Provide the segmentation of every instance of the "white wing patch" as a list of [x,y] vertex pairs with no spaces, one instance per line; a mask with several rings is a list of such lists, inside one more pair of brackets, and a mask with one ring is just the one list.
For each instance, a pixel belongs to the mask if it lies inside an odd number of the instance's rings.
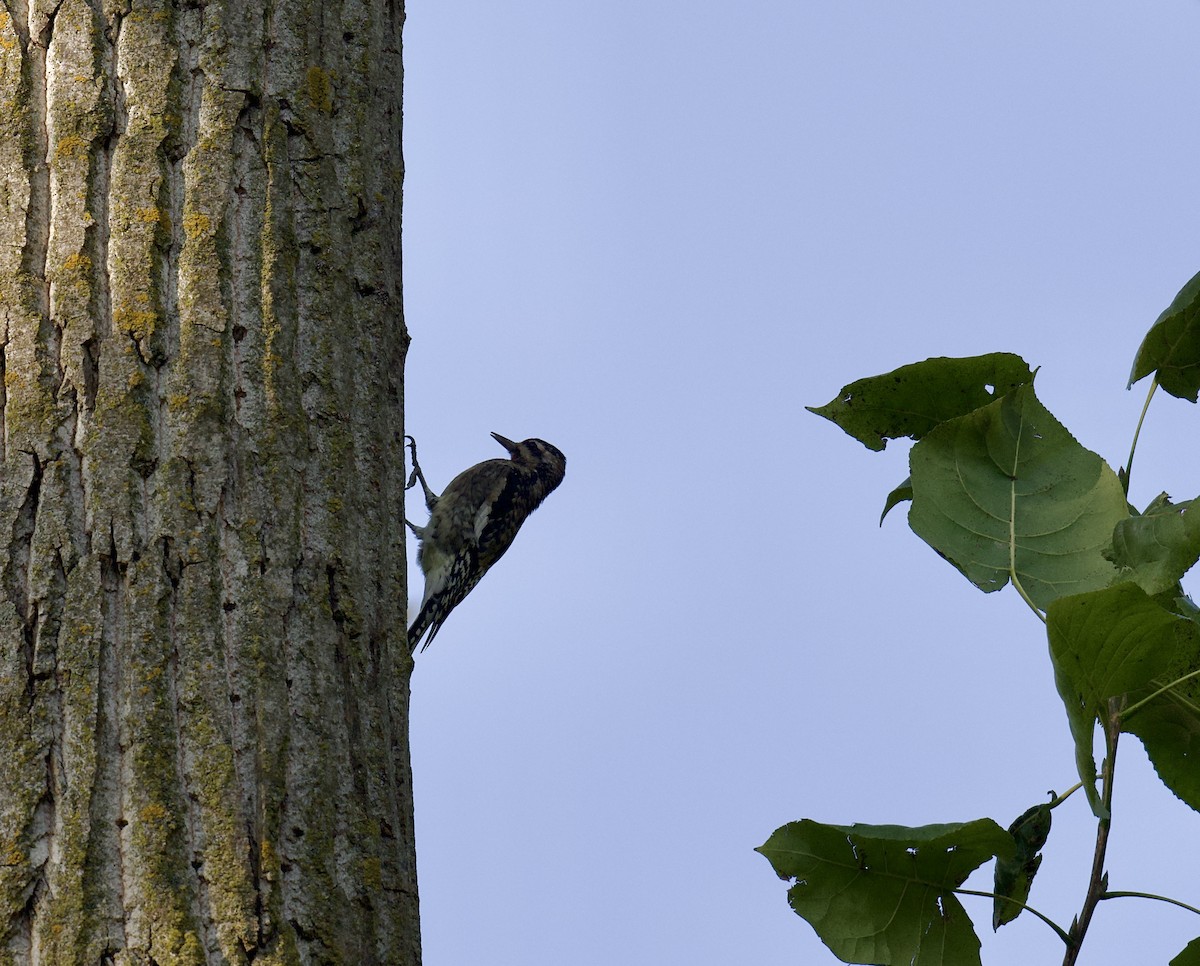
[[490,502],[485,502],[476,513],[474,521],[474,540],[477,545],[488,523],[492,506]]

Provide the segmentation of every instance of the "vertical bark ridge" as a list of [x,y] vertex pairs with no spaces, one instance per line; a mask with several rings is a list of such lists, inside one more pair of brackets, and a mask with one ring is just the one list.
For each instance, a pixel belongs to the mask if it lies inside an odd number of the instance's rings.
[[172,4],[163,0],[35,0],[0,12],[0,100],[17,108],[0,114],[0,314],[0,530],[10,551],[0,579],[0,720],[22,723],[0,731],[0,963],[419,963],[407,737],[408,657],[404,644],[402,368],[406,348],[399,273],[401,9],[385,1]]

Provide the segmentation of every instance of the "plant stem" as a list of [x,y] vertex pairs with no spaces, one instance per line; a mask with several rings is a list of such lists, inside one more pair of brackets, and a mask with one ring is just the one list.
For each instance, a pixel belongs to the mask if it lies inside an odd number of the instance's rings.
[[1112,892],[1106,892],[1100,897],[1102,900],[1121,897],[1136,897],[1156,900],[1175,905],[1200,915],[1200,909],[1183,902],[1175,899],[1154,894],[1132,891],[1116,891]]
[[1122,720],[1127,721],[1137,710],[1163,693],[1192,678],[1200,676],[1200,669],[1197,669],[1160,688],[1152,694],[1127,708],[1122,713]]
[[1022,598],[1038,618],[1044,623],[1046,623],[1046,619],[1045,615],[1037,606],[1029,596],[1025,590],[1016,572],[1015,565],[1015,551],[1012,549],[1014,545],[1010,538],[1010,569],[1009,573],[1010,579],[1014,587]]
[[1017,899],[1013,899],[1011,895],[1001,895],[997,893],[989,893],[981,892],[977,889],[953,889],[954,893],[960,895],[982,895],[984,899],[1002,899],[1007,902],[1014,902],[1027,912],[1036,916],[1058,934],[1058,938],[1069,945],[1070,937],[1065,930],[1052,919],[1037,911],[1033,906],[1029,906]]
[[1071,787],[1061,795],[1056,795],[1052,792],[1053,798],[1049,805],[1051,809],[1055,808],[1067,800],[1070,796],[1083,787],[1083,783],[1081,780]]
[[1129,456],[1126,463],[1124,477],[1124,487],[1125,495],[1128,496],[1129,485],[1133,461],[1137,443],[1144,420],[1146,416],[1151,399],[1158,385],[1156,373],[1151,379],[1147,396],[1140,415],[1132,442]]
[[961,888],[951,890],[957,894],[978,896],[995,899],[1000,898],[1018,905],[1023,909],[1041,920],[1057,933],[1064,943],[1070,945],[1071,939],[1066,931],[1048,917],[1033,907],[1008,896],[999,896],[998,893]]
[[1105,856],[1111,822],[1111,811],[1115,762],[1119,733],[1119,717],[1117,711],[1116,699],[1110,699],[1102,720],[1106,742],[1106,756],[1101,769],[1103,817],[1098,820],[1097,834],[1090,880],[1082,909],[1070,928],[1070,939],[1062,966],[1075,966],[1085,936],[1096,907],[1107,891],[1107,876],[1104,871]]

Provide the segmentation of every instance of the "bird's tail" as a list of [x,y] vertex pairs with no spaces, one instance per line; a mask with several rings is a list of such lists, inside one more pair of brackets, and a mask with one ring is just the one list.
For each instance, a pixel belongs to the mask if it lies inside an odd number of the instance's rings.
[[430,645],[440,628],[446,615],[436,613],[437,609],[434,605],[435,601],[429,600],[424,602],[417,616],[408,629],[407,639],[411,654],[415,652],[422,636],[428,631],[428,635],[421,649],[422,651]]

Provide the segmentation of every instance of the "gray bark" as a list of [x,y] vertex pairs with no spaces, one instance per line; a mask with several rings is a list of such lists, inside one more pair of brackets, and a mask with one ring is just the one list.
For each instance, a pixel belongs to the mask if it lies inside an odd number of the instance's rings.
[[5,0],[0,26],[0,540],[5,543],[0,592],[0,964],[420,963],[410,769],[403,516],[402,369],[406,345],[400,282],[402,0],[195,0]]

